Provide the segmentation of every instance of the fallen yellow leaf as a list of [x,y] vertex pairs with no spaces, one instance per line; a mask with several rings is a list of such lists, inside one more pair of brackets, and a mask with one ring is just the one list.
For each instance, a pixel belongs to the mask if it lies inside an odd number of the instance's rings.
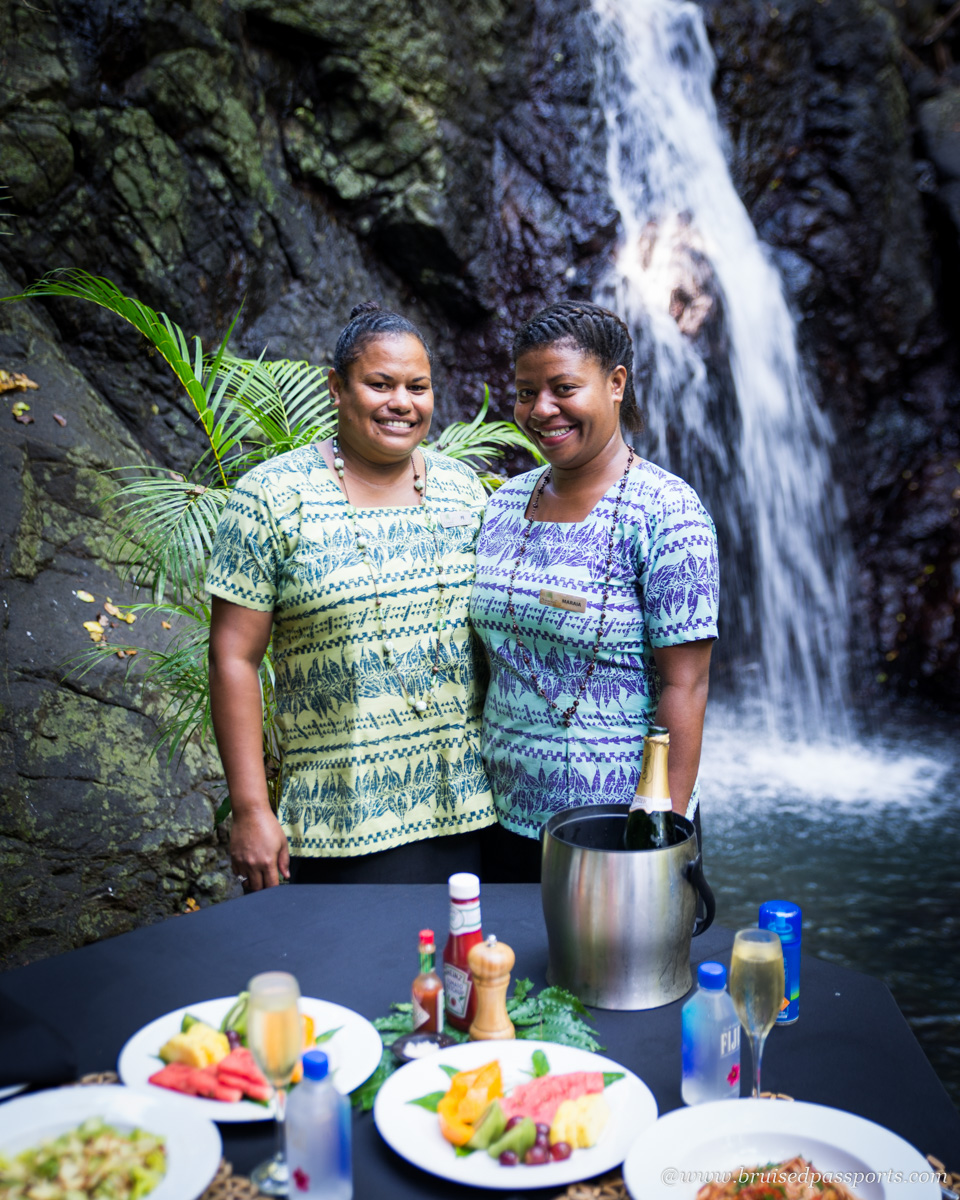
[[161,621],[162,628],[169,630],[171,628],[171,623],[166,621]]
[[94,602],[95,598],[92,594],[84,590],[79,590],[74,593],[77,598],[85,602]]
[[187,913],[200,911],[200,907],[193,898],[186,898],[184,905],[184,912]]
[[108,599],[104,605],[104,608],[107,613],[118,618],[122,618],[123,615],[117,607]]
[[39,389],[39,385],[30,379],[23,373],[11,373],[4,370],[0,369],[0,392],[15,390]]
[[17,402],[12,406],[11,411],[16,418],[20,418],[24,414],[30,411],[31,406],[26,402],[21,400]]

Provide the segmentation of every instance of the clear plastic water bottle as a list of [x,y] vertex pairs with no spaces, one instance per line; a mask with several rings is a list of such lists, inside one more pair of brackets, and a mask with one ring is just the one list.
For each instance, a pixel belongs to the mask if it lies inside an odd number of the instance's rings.
[[349,1100],[335,1089],[330,1079],[327,1054],[315,1049],[303,1055],[303,1079],[290,1093],[287,1105],[285,1125],[286,1152],[289,1170],[289,1200],[352,1200],[351,1132]]
[[730,996],[726,989],[726,969],[722,963],[706,962],[698,966],[698,990],[682,1008],[682,1099],[688,1105],[729,1098],[738,1098],[740,1093],[740,1025]]

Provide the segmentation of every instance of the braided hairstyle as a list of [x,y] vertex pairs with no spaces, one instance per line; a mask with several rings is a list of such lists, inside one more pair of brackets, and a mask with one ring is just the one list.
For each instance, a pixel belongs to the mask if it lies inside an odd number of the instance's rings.
[[430,351],[423,336],[414,324],[406,318],[392,311],[382,309],[374,301],[363,301],[351,310],[350,319],[339,335],[333,357],[333,369],[341,380],[346,380],[348,368],[363,352],[370,342],[381,336],[393,336],[412,335],[421,343],[428,359],[428,363],[432,361]]
[[639,430],[642,424],[633,383],[633,369],[634,355],[632,338],[624,321],[614,312],[594,303],[582,301],[561,300],[546,307],[525,322],[515,335],[513,346],[514,361],[527,351],[563,342],[569,343],[596,359],[603,371],[610,373],[619,365],[625,367],[627,374],[620,410],[621,421],[628,429]]

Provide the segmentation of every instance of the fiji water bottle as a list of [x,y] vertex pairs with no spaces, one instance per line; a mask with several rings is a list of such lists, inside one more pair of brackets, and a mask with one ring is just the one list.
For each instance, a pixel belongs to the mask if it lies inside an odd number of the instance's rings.
[[776,1021],[777,1026],[792,1024],[799,1018],[801,940],[802,928],[802,911],[795,903],[773,899],[762,904],[759,910],[759,928],[772,930],[778,934],[782,944],[784,963],[785,993]]
[[285,1126],[286,1153],[289,1171],[289,1197],[307,1200],[351,1200],[353,1194],[351,1160],[351,1133],[349,1100],[335,1089],[329,1077],[327,1054],[315,1049],[303,1055],[303,1079],[291,1092],[287,1103]]
[[698,966],[698,990],[682,1008],[682,1099],[688,1105],[740,1096],[740,1025],[730,996],[726,990],[726,969],[722,963],[706,962]]

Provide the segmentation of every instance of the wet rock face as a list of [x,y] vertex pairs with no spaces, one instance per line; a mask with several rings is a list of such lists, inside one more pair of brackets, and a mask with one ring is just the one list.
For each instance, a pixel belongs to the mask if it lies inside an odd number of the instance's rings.
[[[232,343],[245,353],[328,361],[339,329],[356,301],[371,297],[412,315],[435,345],[438,422],[474,412],[488,382],[499,414],[510,414],[509,342],[517,322],[559,295],[590,296],[616,241],[617,218],[606,189],[604,118],[596,102],[594,17],[582,0],[57,0],[0,5],[0,180],[10,197],[0,204],[0,291],[10,293],[52,268],[78,266],[112,279],[214,346],[243,304]],[[960,700],[957,364],[951,335],[960,311],[956,118],[960,24],[922,44],[940,9],[930,0],[886,7],[873,0],[703,0],[719,65],[716,88],[739,190],[784,273],[822,396],[839,427],[838,464],[853,512],[863,588],[863,673]],[[12,498],[0,517],[7,606],[2,634],[9,667],[0,696],[3,895],[0,953],[17,962],[178,910],[189,895],[204,903],[233,893],[222,836],[213,830],[216,761],[194,750],[176,770],[149,758],[159,698],[125,687],[120,659],[62,685],[62,663],[83,646],[82,621],[96,614],[73,593],[127,599],[113,573],[102,469],[147,459],[183,469],[201,450],[190,406],[167,369],[120,320],[68,301],[0,307],[0,369],[25,371],[41,388],[26,395],[35,423],[25,426],[0,413],[0,441]],[[722,334],[703,301],[710,291],[691,262],[690,287],[674,296],[675,318],[701,342]]]
[[[0,958],[10,966],[123,931],[181,910],[188,896],[204,904],[238,894],[213,817],[219,764],[212,755],[189,746],[181,764],[172,768],[152,753],[160,696],[137,686],[135,658],[131,680],[125,681],[125,665],[113,657],[85,674],[66,665],[91,644],[82,624],[105,612],[104,601],[131,598],[114,573],[108,499],[115,488],[104,471],[141,460],[142,451],[116,414],[61,352],[53,326],[39,314],[0,306],[0,362],[26,371],[39,388],[25,393],[6,392],[0,447],[6,498],[0,509],[4,588],[0,649],[5,666],[0,702]],[[165,637],[158,618],[145,618],[134,627],[106,628],[113,643],[156,644]],[[18,397],[30,404],[31,425],[16,424],[8,410]],[[13,291],[13,281],[0,269],[2,294]],[[92,603],[79,597],[80,590],[95,596]]]

